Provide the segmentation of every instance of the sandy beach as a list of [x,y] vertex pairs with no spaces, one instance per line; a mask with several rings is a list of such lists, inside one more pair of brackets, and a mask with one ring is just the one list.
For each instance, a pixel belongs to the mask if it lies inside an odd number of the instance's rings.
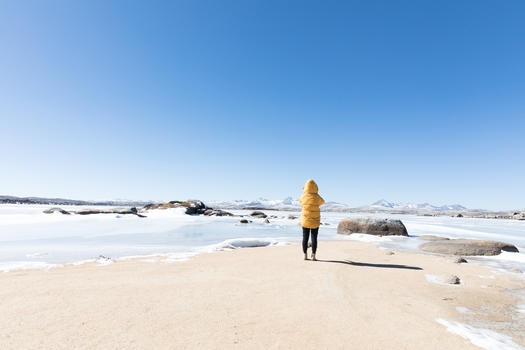
[[[523,286],[523,282],[507,275],[495,275],[489,268],[468,264],[451,263],[439,256],[396,252],[390,255],[368,243],[343,241],[337,242],[322,242],[318,254],[320,261],[304,261],[298,245],[240,249],[200,255],[180,263],[147,263],[140,259],[119,261],[107,266],[98,266],[94,263],[48,270],[16,271],[0,274],[0,344],[2,349],[221,349],[229,348],[250,349],[479,349],[467,339],[447,331],[436,319],[442,319],[452,322],[463,322],[467,318],[483,324],[509,324],[498,331],[513,337],[512,341],[523,345],[525,339],[512,328],[510,311],[516,302],[512,295],[502,291]],[[455,274],[463,280],[460,286],[442,285],[428,282],[426,275]],[[469,308],[473,312],[465,315],[457,311],[456,306]]]

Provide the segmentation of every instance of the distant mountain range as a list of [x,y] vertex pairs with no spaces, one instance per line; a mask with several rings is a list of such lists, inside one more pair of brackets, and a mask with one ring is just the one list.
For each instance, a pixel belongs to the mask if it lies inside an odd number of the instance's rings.
[[419,204],[407,203],[398,203],[390,202],[386,200],[382,199],[367,206],[370,208],[384,209],[405,210],[410,210],[412,209],[417,210],[440,211],[461,211],[468,210],[467,208],[461,205],[457,204],[437,206],[426,203]]
[[[470,210],[463,206],[458,204],[436,206],[428,203],[415,204],[411,203],[399,203],[391,202],[383,199],[368,205],[357,207],[351,207],[345,204],[336,202],[326,202],[321,208],[322,211],[344,212],[371,212],[426,213],[457,212],[468,211],[485,212],[482,210]],[[25,204],[77,205],[118,206],[142,206],[152,203],[159,203],[155,201],[112,200],[104,201],[92,201],[57,198],[25,197],[7,196],[0,196],[0,203]],[[209,207],[220,209],[259,209],[274,210],[297,211],[301,211],[301,206],[297,199],[290,197],[280,200],[272,200],[261,198],[254,200],[209,201],[205,202]]]
[[0,204],[40,204],[63,205],[86,205],[109,206],[143,206],[147,204],[154,203],[151,201],[143,201],[121,200],[95,201],[77,200],[58,198],[27,197],[20,197],[12,196],[0,195]]
[[[387,201],[383,199],[368,205],[357,207],[351,207],[345,204],[334,202],[327,202],[320,208],[324,211],[356,212],[361,211],[369,211],[396,212],[400,211],[407,212],[443,212],[452,211],[456,212],[469,210],[461,205],[457,204],[437,206],[426,203],[419,204],[405,203],[396,203]],[[270,200],[262,198],[250,201],[244,200],[222,201],[208,201],[207,204],[212,207],[223,209],[261,209],[284,210],[300,210],[301,206],[299,202],[291,197],[280,200]]]

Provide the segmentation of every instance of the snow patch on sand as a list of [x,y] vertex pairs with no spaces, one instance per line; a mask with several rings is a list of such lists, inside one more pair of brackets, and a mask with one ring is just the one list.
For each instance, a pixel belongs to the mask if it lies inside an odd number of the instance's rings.
[[473,344],[487,350],[523,350],[524,348],[513,342],[511,337],[487,329],[475,328],[471,326],[457,322],[451,322],[437,317],[436,321],[447,328],[448,331],[469,340]]
[[4,262],[0,264],[0,271],[9,272],[15,270],[24,270],[41,269],[46,271],[52,269],[50,268],[62,267],[62,264],[55,264],[51,263],[39,262],[22,261],[20,262]]
[[437,276],[435,275],[429,274],[425,274],[425,277],[428,282],[441,285],[457,287],[464,283],[460,279],[460,283],[458,284],[451,284],[443,283],[439,282]]
[[284,242],[279,242],[281,241],[275,239],[247,238],[236,238],[234,239],[229,239],[222,242],[216,245],[215,244],[216,250],[245,248],[258,247],[274,246],[279,245],[284,245]]
[[457,305],[456,310],[459,312],[465,314],[473,314],[474,312],[474,311],[466,307],[458,306]]

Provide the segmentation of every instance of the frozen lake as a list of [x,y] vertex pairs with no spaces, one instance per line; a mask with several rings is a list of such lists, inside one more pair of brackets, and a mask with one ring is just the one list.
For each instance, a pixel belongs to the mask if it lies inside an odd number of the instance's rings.
[[[266,211],[266,215],[274,215],[278,218],[270,218],[270,224],[265,224],[262,219],[252,219],[252,223],[240,225],[238,217],[214,217],[185,215],[183,209],[156,210],[148,213],[146,218],[129,215],[101,214],[83,216],[77,215],[45,214],[41,211],[53,206],[47,205],[0,205],[0,270],[9,270],[17,268],[46,267],[53,263],[69,263],[95,259],[101,255],[115,259],[126,257],[164,254],[175,260],[200,252],[217,250],[229,245],[240,246],[299,243],[302,234],[299,220],[288,220],[288,215],[300,216],[300,212]],[[319,241],[349,239],[369,241],[381,247],[416,251],[421,241],[416,237],[425,234],[438,235],[453,238],[471,238],[504,241],[520,247],[525,247],[525,221],[444,217],[430,217],[407,215],[357,214],[322,212],[322,222],[329,224],[320,226]],[[377,237],[366,235],[341,236],[336,233],[337,223],[344,217],[364,215],[389,217],[403,220],[411,237]],[[488,262],[504,268],[518,268],[525,271],[525,253],[505,253],[495,258],[483,258]],[[234,214],[248,214],[251,212],[235,210]],[[67,207],[68,210],[75,210],[83,207]]]

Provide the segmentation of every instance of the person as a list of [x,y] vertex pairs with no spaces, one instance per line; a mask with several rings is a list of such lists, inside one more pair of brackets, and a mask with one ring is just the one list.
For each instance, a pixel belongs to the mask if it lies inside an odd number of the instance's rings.
[[307,252],[309,236],[311,235],[312,249],[312,260],[316,261],[317,242],[318,232],[320,224],[320,207],[325,201],[318,193],[318,186],[312,179],[308,180],[303,188],[304,194],[300,197],[299,201],[302,206],[301,221],[303,232],[302,246],[305,260],[308,260]]

